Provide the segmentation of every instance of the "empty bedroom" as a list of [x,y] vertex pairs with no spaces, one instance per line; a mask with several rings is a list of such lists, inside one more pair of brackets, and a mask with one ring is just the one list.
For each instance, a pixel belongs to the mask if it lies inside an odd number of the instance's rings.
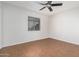
[[79,57],[79,1],[0,1],[0,57]]

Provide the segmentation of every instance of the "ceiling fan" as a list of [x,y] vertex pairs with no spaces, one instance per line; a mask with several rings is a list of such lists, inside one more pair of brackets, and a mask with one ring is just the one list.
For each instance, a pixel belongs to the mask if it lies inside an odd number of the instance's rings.
[[44,1],[44,2],[39,4],[44,5],[44,7],[39,10],[42,10],[46,8],[48,8],[50,12],[54,10],[50,7],[57,6],[62,6],[64,4],[62,3],[53,3],[52,5],[52,1]]

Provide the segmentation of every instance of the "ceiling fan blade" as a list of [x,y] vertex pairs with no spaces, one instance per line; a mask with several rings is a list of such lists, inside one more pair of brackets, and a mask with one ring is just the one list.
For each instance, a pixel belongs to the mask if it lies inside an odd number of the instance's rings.
[[49,4],[48,1],[43,2],[45,3],[40,3],[41,5],[45,5]]
[[51,4],[51,6],[62,6],[64,4],[60,3],[54,3],[56,4]]
[[47,8],[51,11],[52,11],[54,10],[50,7]]
[[51,4],[52,2],[53,1],[48,1],[48,4]]
[[46,8],[47,7],[44,7],[39,10],[42,10]]
[[46,5],[48,4],[39,3],[42,5]]

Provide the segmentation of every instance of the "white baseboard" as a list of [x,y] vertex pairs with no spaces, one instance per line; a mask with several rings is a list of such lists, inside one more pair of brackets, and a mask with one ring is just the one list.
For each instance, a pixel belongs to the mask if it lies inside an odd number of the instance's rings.
[[39,37],[41,38],[36,38],[32,40],[30,39],[27,41],[22,41],[17,43],[6,45],[4,45],[0,48],[2,48],[15,45],[24,43],[33,41],[40,40],[47,38],[49,37]]
[[[47,38],[51,38],[62,41],[67,42],[72,44],[79,45],[79,43],[70,41],[67,40],[62,38],[50,36],[51,37],[45,37],[37,38],[33,40],[31,40],[20,42],[17,43],[4,46],[2,47],[12,46],[13,45],[20,44],[33,41],[39,40]],[[2,48],[1,46],[0,49]]]
[[1,47],[0,47],[1,50],[3,48]]
[[67,42],[72,44],[79,45],[79,43],[77,42],[69,41],[65,39],[56,37],[51,36],[53,37],[49,37],[51,38],[62,41]]

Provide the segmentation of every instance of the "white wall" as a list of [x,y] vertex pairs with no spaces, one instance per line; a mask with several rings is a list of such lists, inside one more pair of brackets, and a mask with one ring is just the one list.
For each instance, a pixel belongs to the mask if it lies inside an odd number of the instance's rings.
[[50,16],[51,19],[50,24],[51,22],[50,27],[51,25],[50,30],[50,35],[49,36],[53,38],[57,38],[57,39],[69,42],[77,44],[79,44],[79,7],[75,7],[75,8],[68,10],[55,14],[52,16]]
[[0,49],[1,47],[1,1],[0,3]]
[[[3,25],[5,25],[3,27],[4,31],[3,29],[4,33],[3,31],[4,38],[3,43],[3,47],[17,44],[21,43],[35,40],[40,39],[47,38],[47,23],[48,19],[47,21],[48,17],[46,16],[41,14],[35,13],[37,12],[30,11],[24,8],[15,6],[13,5],[8,4],[4,3],[3,5],[4,5],[3,9],[4,7],[4,11],[3,15],[4,13],[3,23],[4,21]],[[39,31],[28,31],[28,26],[27,28],[28,24],[28,21],[27,23],[28,17],[29,16],[31,16],[40,18],[41,24],[41,30]]]
[[1,45],[2,41],[1,43],[2,39],[2,34],[1,36],[2,33],[1,31],[2,27],[1,23],[2,25],[1,21],[2,23],[2,17],[1,19],[2,15],[1,11],[2,13],[1,9],[2,11],[1,7],[2,9],[1,3],[0,1],[0,47],[1,49]]
[[[24,8],[8,4],[4,3],[3,6],[3,47],[17,44],[21,43],[35,40],[39,39],[48,38],[48,37],[53,38],[57,38],[57,39],[73,43],[78,44],[79,44],[79,7],[68,10],[55,14],[51,16],[48,16],[41,14],[38,13]],[[40,18],[41,22],[41,30],[39,31],[28,31],[28,28],[27,25],[28,27],[28,23],[27,19],[28,21],[28,16],[31,16]]]

